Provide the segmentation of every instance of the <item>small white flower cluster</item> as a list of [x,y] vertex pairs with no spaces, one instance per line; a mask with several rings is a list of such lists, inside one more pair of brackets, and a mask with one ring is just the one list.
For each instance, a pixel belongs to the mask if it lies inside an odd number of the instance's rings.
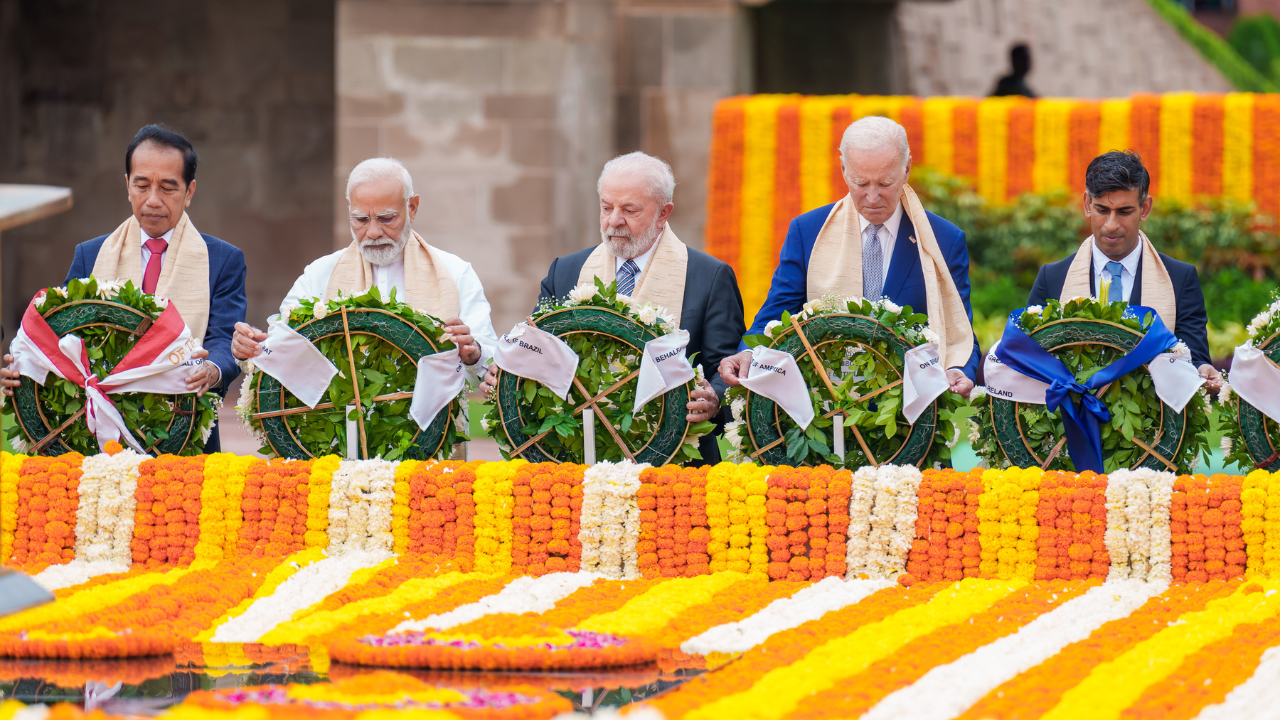
[[1109,580],[1136,579],[1150,581],[1167,581],[1172,578],[1170,512],[1175,474],[1141,468],[1136,470],[1122,469],[1109,474],[1106,490],[1107,526],[1104,537],[1110,560]]
[[330,497],[328,534],[330,541],[328,553],[335,556],[350,551],[390,552],[394,544],[391,528],[396,463],[378,459],[362,461],[342,461],[333,476]]
[[1228,377],[1224,372],[1222,375],[1222,384],[1216,400],[1221,404],[1226,404],[1230,401],[1232,394],[1232,387],[1228,381]]
[[591,584],[599,576],[589,573],[577,573],[559,572],[538,577],[526,576],[516,578],[499,592],[441,614],[433,614],[421,620],[405,620],[398,625],[390,632],[399,633],[432,629],[445,630],[468,623],[491,614],[509,614],[518,615],[528,613],[540,614],[550,610],[561,600],[578,590]]
[[640,513],[637,500],[641,471],[649,465],[624,461],[618,463],[600,462],[585,471],[583,483],[583,498],[579,536],[582,552],[580,567],[582,571],[596,573],[611,579],[631,579],[639,577],[637,547],[640,525]]
[[[792,314],[798,322],[819,315],[850,312],[850,305],[864,303],[864,298],[853,296],[843,297],[830,294],[814,300],[808,301],[804,303],[800,312]],[[870,301],[873,308],[901,315],[903,307],[887,299]],[[773,338],[787,330],[780,320],[772,320],[767,323],[763,331],[766,336]]]
[[919,469],[913,466],[882,465],[877,468],[864,466],[855,472],[852,485],[847,562],[847,577],[854,578],[865,576],[872,579],[892,579],[902,572],[914,537],[917,511],[917,491],[923,477]]
[[1247,328],[1248,335],[1251,340],[1257,338],[1264,328],[1269,327],[1276,316],[1280,311],[1280,298],[1271,303],[1268,307],[1253,318]]
[[[126,281],[120,279],[104,280],[99,279],[97,283],[97,293],[100,298],[109,298],[117,294],[124,288]],[[168,302],[161,302],[161,298],[156,297],[154,301],[163,308]],[[61,294],[65,295],[65,291]]]
[[251,360],[245,361],[240,365],[244,375],[241,385],[239,398],[236,407],[237,416],[240,420],[243,427],[248,428],[258,442],[262,444],[266,444],[266,437],[260,428],[252,422],[252,416],[256,403],[256,395],[253,384],[256,367]]

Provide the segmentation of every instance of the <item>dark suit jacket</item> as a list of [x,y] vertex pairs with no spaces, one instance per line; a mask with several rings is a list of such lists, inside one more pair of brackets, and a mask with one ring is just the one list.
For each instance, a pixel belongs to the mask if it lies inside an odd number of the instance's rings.
[[[744,328],[743,304],[733,269],[725,263],[699,250],[689,248],[682,310],[679,325],[691,335],[686,353],[693,358],[693,364],[702,366],[705,375],[722,399],[727,387],[719,376],[718,368],[722,359],[737,352]],[[541,285],[539,300],[562,299],[577,285],[582,266],[595,248],[590,247],[553,261]],[[705,462],[719,462],[720,454],[714,438],[719,435],[719,431],[703,438],[700,449]],[[727,407],[718,424],[722,426],[727,412]]]
[[[798,313],[807,299],[807,273],[810,257],[819,232],[831,212],[832,204],[805,213],[793,219],[782,248],[767,298],[747,334],[761,334],[768,322],[779,319],[784,311]],[[924,313],[927,309],[924,280],[917,247],[910,239],[914,233],[914,226],[904,212],[886,276],[884,295],[898,305],[911,306],[914,311]],[[972,322],[967,246],[964,233],[952,223],[932,213],[925,212],[969,317]],[[978,367],[979,351],[976,338],[971,357],[961,370],[972,380]]]
[[[1175,294],[1177,315],[1175,335],[1187,345],[1196,366],[1211,362],[1207,337],[1207,314],[1196,266],[1159,254],[1169,274]],[[1059,299],[1070,267],[1075,257],[1074,253],[1064,259],[1041,267],[1028,299],[1028,305],[1042,305],[1050,298]],[[1142,263],[1140,259],[1129,300],[1129,305],[1142,305]],[[1090,293],[1096,292],[1092,260],[1090,265]]]
[[[208,361],[215,363],[221,371],[222,383],[217,393],[224,396],[233,381],[238,377],[240,370],[231,353],[231,341],[236,323],[244,320],[247,308],[245,284],[247,272],[243,251],[228,243],[211,235],[201,234],[208,248],[210,279],[210,304],[208,325],[202,344],[209,353]],[[90,277],[100,249],[109,235],[103,235],[78,245],[66,280]],[[206,448],[207,453],[220,452],[220,439],[216,424]]]

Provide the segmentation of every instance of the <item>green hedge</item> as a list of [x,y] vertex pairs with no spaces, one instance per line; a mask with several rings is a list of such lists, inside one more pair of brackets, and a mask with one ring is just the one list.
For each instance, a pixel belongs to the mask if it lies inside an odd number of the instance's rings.
[[[1065,258],[1075,252],[1089,230],[1083,216],[1082,197],[1063,193],[1024,195],[1006,206],[989,206],[965,181],[922,169],[914,169],[911,182],[929,209],[955,223],[966,233],[971,261],[972,302],[975,314],[975,329],[984,347],[999,337],[1009,310],[1024,306],[1041,265]],[[1215,357],[1225,356],[1244,339],[1244,326],[1268,303],[1280,280],[1280,240],[1270,220],[1257,214],[1251,206],[1214,198],[1190,206],[1155,198],[1155,208],[1142,228],[1161,252],[1198,266],[1210,321],[1210,346]]]
[[1253,15],[1240,16],[1233,23],[1227,39],[1229,44],[1240,56],[1260,73],[1274,83],[1280,80],[1280,21],[1266,12]]
[[1248,62],[1222,38],[1194,19],[1181,4],[1173,0],[1148,0],[1152,7],[1213,65],[1240,91],[1251,92],[1277,92],[1277,85]]

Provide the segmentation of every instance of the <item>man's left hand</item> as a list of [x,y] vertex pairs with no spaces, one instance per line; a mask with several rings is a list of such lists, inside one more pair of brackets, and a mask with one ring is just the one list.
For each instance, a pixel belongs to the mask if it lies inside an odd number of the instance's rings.
[[[208,361],[202,363],[186,378],[187,390],[196,393],[199,398],[208,391],[218,385],[221,380],[221,372],[216,364]],[[201,348],[192,354],[192,359],[206,359],[210,353],[205,349]]]
[[467,365],[473,365],[480,360],[481,352],[479,344],[475,341],[468,326],[459,318],[450,318],[445,321],[447,335],[449,340],[459,347],[462,362]]
[[1220,373],[1211,364],[1202,364],[1198,369],[1200,376],[1205,379],[1204,388],[1210,392],[1216,394],[1221,390],[1222,384],[1222,378]]
[[708,421],[715,417],[720,408],[720,401],[715,391],[708,381],[702,380],[696,388],[690,392],[690,399],[687,405],[688,412],[687,421],[692,423]]
[[954,393],[962,397],[967,398],[975,385],[959,368],[951,368],[946,371],[950,392]]

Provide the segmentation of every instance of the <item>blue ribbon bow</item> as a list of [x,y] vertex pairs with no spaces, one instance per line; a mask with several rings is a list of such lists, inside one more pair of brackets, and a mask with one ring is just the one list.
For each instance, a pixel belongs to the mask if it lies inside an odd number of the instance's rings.
[[[1049,411],[1061,410],[1070,456],[1077,472],[1089,470],[1100,474],[1104,472],[1101,433],[1101,424],[1110,421],[1111,415],[1106,405],[1094,395],[1094,391],[1149,363],[1159,355],[1175,346],[1178,340],[1152,309],[1141,306],[1129,306],[1141,317],[1149,314],[1153,321],[1145,336],[1132,351],[1097,372],[1083,383],[1077,382],[1074,373],[1021,329],[1017,323],[1025,308],[1014,311],[1010,316],[995,354],[999,361],[1020,373],[1049,384],[1046,394],[1046,406]],[[1080,396],[1078,401],[1072,398],[1072,394]]]

